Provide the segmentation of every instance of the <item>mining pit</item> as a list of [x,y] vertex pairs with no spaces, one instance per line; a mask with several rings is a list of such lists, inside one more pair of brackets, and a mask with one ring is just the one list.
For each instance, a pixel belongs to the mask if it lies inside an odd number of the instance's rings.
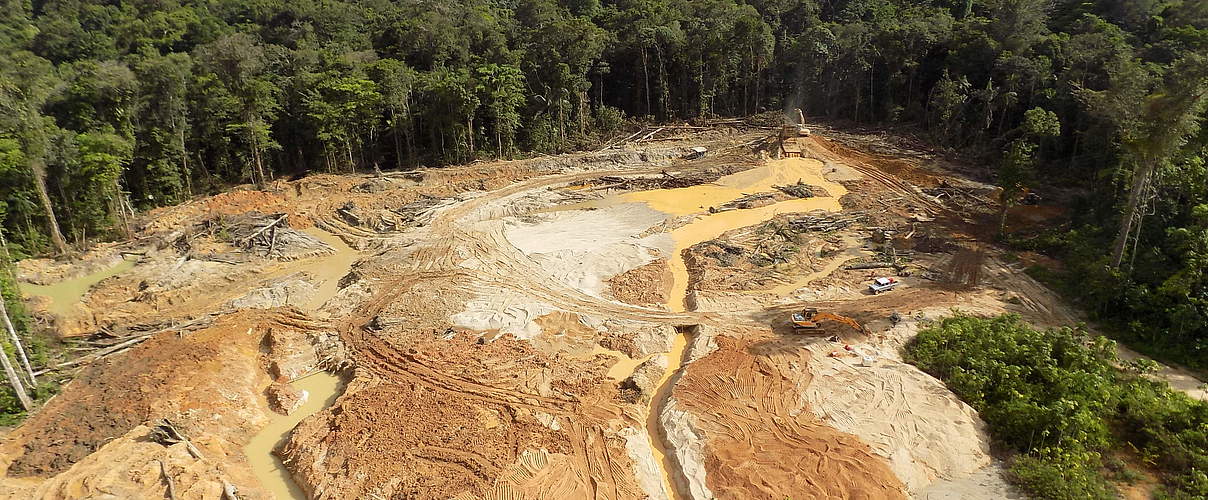
[[[1006,483],[981,419],[938,381],[900,360],[899,348],[930,321],[957,307],[966,312],[1018,312],[1037,324],[1068,324],[1079,316],[977,236],[997,207],[977,203],[992,187],[950,173],[932,156],[904,150],[893,156],[864,152],[851,137],[821,128],[801,142],[801,158],[771,159],[765,130],[727,128],[676,141],[627,144],[596,152],[375,175],[319,175],[231,192],[147,213],[133,241],[99,246],[74,261],[23,260],[19,277],[35,314],[80,354],[58,366],[75,374],[62,393],[7,434],[0,446],[0,495],[9,498],[318,498],[565,499],[1010,498],[1018,495]],[[806,306],[855,318],[868,332],[836,323],[798,332],[788,319]],[[875,296],[866,287],[875,277],[894,277],[899,287]],[[153,437],[165,421],[184,439],[164,442]],[[693,145],[709,149],[703,158],[688,158]]]

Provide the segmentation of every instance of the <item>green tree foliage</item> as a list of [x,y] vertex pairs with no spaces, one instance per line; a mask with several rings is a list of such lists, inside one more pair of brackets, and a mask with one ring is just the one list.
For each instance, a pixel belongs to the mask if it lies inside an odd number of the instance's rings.
[[999,233],[1001,237],[1005,234],[1008,209],[1018,203],[1020,196],[1028,191],[1028,187],[1036,178],[1035,166],[1040,160],[1040,151],[1044,145],[1060,135],[1061,127],[1057,114],[1038,107],[1025,111],[1023,122],[1019,128],[1020,137],[1011,142],[1001,160],[998,175],[1000,212],[999,217]]
[[[279,175],[433,165],[589,147],[618,133],[626,118],[676,120],[802,109],[807,116],[907,127],[924,139],[997,167],[1006,209],[1025,192],[1053,184],[1076,185],[1086,193],[1077,231],[1050,239],[1077,264],[1078,279],[1105,287],[1079,293],[1090,309],[1141,322],[1130,336],[1208,358],[1208,315],[1193,237],[1202,226],[1192,209],[1203,204],[1204,121],[1208,12],[1203,1],[899,0],[573,0],[457,1],[407,0],[102,2],[98,0],[53,0],[14,3],[0,17],[0,136],[22,153],[9,159],[0,223],[16,245],[32,252],[67,253],[69,244],[122,234],[129,214],[244,183],[264,184]],[[118,162],[117,180],[98,191],[88,166],[98,133],[121,137],[131,153]]]
[[140,195],[135,203],[145,207],[182,201],[191,191],[190,153],[187,147],[187,137],[190,131],[188,90],[192,79],[192,61],[188,53],[172,53],[167,55],[149,54],[139,58],[133,67],[141,87],[137,108],[136,155],[125,175],[132,190]]
[[222,117],[214,126],[214,133],[222,134],[223,146],[229,146],[213,153],[219,156],[214,160],[227,165],[233,159],[226,155],[235,154],[235,163],[246,166],[247,177],[254,183],[263,184],[272,176],[271,164],[267,161],[266,154],[280,146],[272,139],[271,124],[281,106],[278,100],[279,89],[268,72],[268,54],[265,47],[252,35],[236,33],[218,39],[197,49],[196,57],[200,61],[202,73],[198,79],[204,87],[203,91],[213,96],[208,111]]
[[904,349],[905,360],[942,380],[985,419],[994,438],[1021,454],[1012,459],[1012,478],[1036,498],[1054,499],[1119,497],[1104,475],[1104,458],[1117,450],[1136,449],[1168,475],[1165,494],[1175,498],[1194,498],[1205,493],[1202,471],[1208,466],[1208,405],[1171,390],[1164,382],[1153,382],[1117,368],[1114,342],[1070,328],[1035,330],[1013,315],[983,318],[957,314],[921,331]]
[[1010,207],[1016,204],[1021,195],[1026,192],[1027,186],[1035,177],[1034,167],[1036,162],[1035,153],[1036,145],[1028,140],[1021,139],[1012,142],[1002,158],[999,168],[997,181],[1000,188],[998,197],[999,207],[999,236],[1005,236],[1007,215]]
[[129,233],[125,198],[121,184],[121,174],[132,158],[133,150],[130,141],[109,127],[78,135],[75,140],[78,148],[78,156],[68,185],[76,195],[71,205],[71,228],[82,237],[88,234],[102,234],[113,227]]
[[353,170],[364,162],[357,159],[363,157],[363,139],[375,138],[382,97],[375,81],[360,76],[341,76],[334,72],[328,72],[321,75],[319,80],[302,98],[302,104],[307,116],[314,124],[318,138],[323,145],[329,171],[334,171],[336,165],[344,165]]
[[519,108],[524,102],[523,76],[518,67],[490,64],[476,68],[477,83],[476,90],[479,95],[479,101],[484,103],[492,122],[497,154],[508,155],[514,146],[515,133],[520,124]]
[[369,65],[367,69],[382,95],[382,103],[386,110],[385,124],[390,130],[393,139],[396,167],[403,167],[405,146],[407,163],[414,164],[416,160],[414,129],[413,100],[417,77],[415,71],[402,62],[394,59],[381,59]]

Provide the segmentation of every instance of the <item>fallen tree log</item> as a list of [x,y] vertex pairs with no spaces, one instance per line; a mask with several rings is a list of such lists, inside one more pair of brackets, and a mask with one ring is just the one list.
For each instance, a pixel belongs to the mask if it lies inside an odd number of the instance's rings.
[[163,479],[166,485],[168,500],[177,500],[174,481],[168,472],[165,462],[162,460],[157,460],[160,467],[160,471]]
[[844,267],[848,270],[865,270],[871,269],[894,268],[898,266],[891,262],[872,262],[870,263],[855,264]]
[[240,242],[240,240],[243,244],[238,246],[246,246],[250,247],[253,240],[268,230],[275,227],[287,219],[288,214],[281,214],[279,217],[265,225],[246,237],[235,241]]
[[152,440],[165,446],[169,446],[180,443],[184,443],[188,452],[196,459],[202,459],[202,455],[200,451],[187,437],[183,435],[169,419],[165,418],[158,421],[151,431],[150,437]]

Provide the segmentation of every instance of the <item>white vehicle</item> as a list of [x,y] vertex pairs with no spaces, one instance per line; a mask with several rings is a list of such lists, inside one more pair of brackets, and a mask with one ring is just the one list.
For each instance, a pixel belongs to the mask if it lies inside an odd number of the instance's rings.
[[876,279],[869,286],[870,291],[874,294],[879,294],[879,293],[891,290],[897,286],[900,282],[893,278],[881,277]]

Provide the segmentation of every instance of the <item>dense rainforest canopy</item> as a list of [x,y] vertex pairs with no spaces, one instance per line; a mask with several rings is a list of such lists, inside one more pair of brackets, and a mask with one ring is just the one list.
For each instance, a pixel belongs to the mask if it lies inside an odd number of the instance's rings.
[[746,114],[802,107],[808,116],[913,127],[938,146],[977,154],[998,169],[1004,205],[1013,204],[1031,185],[1077,186],[1085,195],[1074,225],[1038,237],[1007,239],[1014,244],[1066,256],[1074,293],[1103,318],[1115,317],[1129,335],[1183,354],[1184,360],[1208,359],[1208,181],[1203,124],[1208,76],[1208,2],[1200,0],[297,0],[14,0],[0,14],[0,227],[16,255],[64,252],[91,240],[127,236],[134,213],[238,184],[312,171],[343,172],[462,162],[478,158],[570,150],[611,135],[629,118],[661,120]]

